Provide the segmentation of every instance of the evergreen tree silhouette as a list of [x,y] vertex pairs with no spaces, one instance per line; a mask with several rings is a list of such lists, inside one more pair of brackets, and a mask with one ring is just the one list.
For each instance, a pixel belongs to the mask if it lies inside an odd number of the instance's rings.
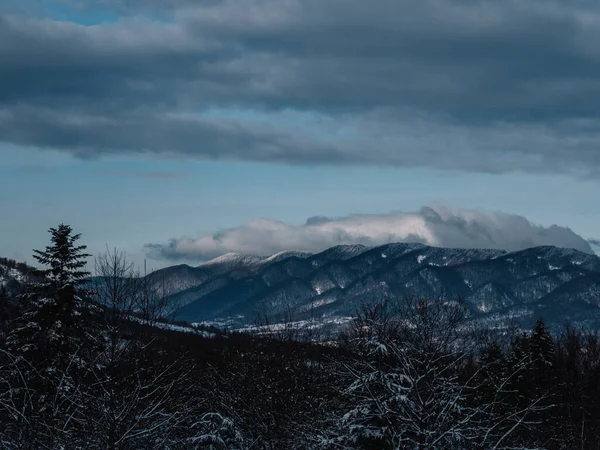
[[86,292],[82,287],[88,274],[83,268],[89,255],[83,252],[86,246],[76,244],[80,234],[73,234],[70,226],[62,224],[55,228],[50,228],[51,244],[44,251],[34,250],[34,258],[47,268],[35,270],[33,274],[36,280],[22,297],[24,311],[7,337],[7,347],[19,363],[18,371],[26,381],[28,388],[33,392],[36,403],[30,401],[28,415],[39,428],[32,432],[47,441],[55,443],[68,441],[64,425],[68,421],[73,424],[69,431],[77,430],[78,419],[83,424],[85,402],[83,388],[86,378],[91,376],[92,356],[99,344],[98,335],[88,321],[83,321],[93,313],[93,307],[82,300],[80,296]]
[[41,352],[35,358],[52,356],[59,350],[68,351],[72,343],[69,338],[81,337],[81,330],[77,330],[82,314],[79,294],[86,294],[85,290],[78,288],[85,283],[89,272],[83,270],[88,254],[84,253],[85,245],[76,246],[76,241],[80,238],[80,234],[73,234],[72,227],[61,224],[56,228],[50,228],[51,244],[44,250],[34,250],[33,257],[46,268],[34,270],[33,274],[36,280],[28,289],[24,297],[27,303],[28,310],[22,317],[21,326],[16,329],[10,344],[21,346],[19,353]]
[[531,337],[531,341],[532,363],[538,375],[542,375],[546,376],[553,366],[554,364],[554,343],[552,337],[546,328],[543,319],[539,318],[537,321]]
[[83,252],[88,247],[84,245],[77,246],[76,243],[80,238],[81,234],[74,234],[72,229],[69,225],[61,224],[56,228],[50,228],[52,246],[47,246],[45,250],[34,250],[33,257],[42,265],[47,267],[46,269],[36,270],[35,274],[43,280],[37,285],[37,289],[44,288],[48,289],[49,293],[56,293],[65,286],[70,285],[76,288],[86,283],[87,277],[91,274],[83,269],[86,264],[86,258],[92,256]]

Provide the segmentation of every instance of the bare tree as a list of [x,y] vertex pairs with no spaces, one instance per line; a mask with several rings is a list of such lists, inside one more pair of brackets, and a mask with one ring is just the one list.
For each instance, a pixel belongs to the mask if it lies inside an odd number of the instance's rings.
[[50,371],[41,371],[22,357],[15,356],[4,350],[0,350],[0,427],[0,448],[12,449],[21,448],[35,448],[46,449],[65,448],[87,442],[86,432],[89,432],[90,415],[94,410],[91,403],[93,399],[85,383],[80,382],[82,378],[91,377],[93,366],[83,362],[85,355],[84,342],[70,354],[65,365],[56,367]]
[[148,273],[146,263],[144,260],[143,276],[140,279],[137,295],[135,296],[134,309],[136,316],[140,318],[141,326],[141,338],[144,342],[151,338],[153,331],[161,321],[165,321],[172,320],[175,316],[178,305],[172,301],[171,295],[174,290],[164,275],[159,275],[155,272]]
[[6,351],[0,349],[0,448],[9,449],[20,448],[33,441],[33,433],[36,425],[32,422],[32,413],[35,409],[33,397],[29,384],[29,376],[25,372],[23,364],[19,364],[18,358]]
[[[147,449],[182,448],[228,448],[223,442],[236,442],[239,437],[234,433],[231,422],[217,415],[207,413],[202,403],[194,393],[196,389],[195,366],[182,355],[171,356],[163,354],[160,345],[151,335],[159,320],[169,313],[168,292],[164,279],[156,280],[146,275],[140,277],[133,264],[127,260],[125,253],[117,250],[108,250],[96,259],[95,293],[97,301],[106,306],[105,323],[105,344],[92,387],[94,393],[95,410],[90,416],[96,430],[94,440],[98,448],[114,450],[143,448]],[[88,447],[92,445],[91,438]]]
[[95,388],[98,392],[97,397],[98,407],[96,420],[99,428],[106,437],[107,448],[112,449],[119,448],[124,410],[133,409],[133,404],[123,396],[123,390],[127,384],[127,374],[123,371],[122,362],[130,352],[131,341],[131,332],[127,337],[127,330],[131,328],[131,323],[135,305],[136,297],[139,293],[139,275],[136,271],[132,262],[128,261],[124,252],[113,249],[112,251],[107,248],[106,252],[95,259],[94,293],[97,301],[105,307],[106,340],[102,357],[102,369],[96,373],[96,379]]
[[116,249],[110,250],[107,248],[106,252],[95,258],[95,267],[94,292],[96,300],[107,308],[107,322],[112,326],[116,326],[125,319],[129,320],[129,315],[133,312],[137,295],[139,290],[139,274],[136,270],[133,263],[128,261],[125,253]]

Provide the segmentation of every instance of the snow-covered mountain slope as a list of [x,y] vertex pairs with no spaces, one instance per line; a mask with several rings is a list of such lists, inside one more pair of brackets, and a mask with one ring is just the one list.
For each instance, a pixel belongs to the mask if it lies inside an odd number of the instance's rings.
[[[354,246],[337,246],[317,254],[287,252],[269,257],[258,257],[230,254],[189,270],[195,275],[187,280],[194,286],[175,293],[172,297],[180,307],[177,317],[194,322],[236,318],[240,325],[251,323],[258,317],[268,316],[275,321],[291,316],[300,321],[305,316],[334,318],[349,316],[364,304],[386,297],[400,300],[408,296],[462,298],[475,317],[523,315],[524,307],[532,317],[538,312],[551,322],[564,322],[565,317],[561,309],[572,292],[573,317],[577,320],[600,321],[600,301],[595,280],[600,276],[600,257],[573,250],[546,246],[510,253],[498,250],[452,249],[430,247],[420,244],[398,243],[376,247]],[[588,308],[595,304],[598,312],[575,314],[573,308]]]
[[304,258],[312,256],[310,252],[290,251],[283,251],[268,257],[264,257],[252,255],[248,255],[237,253],[228,253],[198,266],[198,268],[207,269],[212,269],[214,272],[221,273],[234,269],[258,269],[275,262],[281,261],[291,257]]
[[[353,246],[336,246],[317,254],[289,251],[266,257],[238,254],[228,254],[198,266],[180,265],[165,268],[147,275],[152,282],[166,286],[173,306],[177,308],[177,318],[193,322],[220,322],[235,326],[246,326],[255,322],[258,317],[268,317],[272,322],[320,318],[333,321],[350,316],[365,304],[385,298],[402,301],[405,297],[461,298],[476,319],[497,321],[503,318],[517,317],[528,322],[542,315],[549,323],[561,325],[567,320],[600,327],[600,257],[571,249],[543,246],[510,253],[500,250],[439,248],[418,244],[395,243],[376,247]],[[0,285],[13,291],[21,290],[30,269],[26,265],[0,258]]]
[[165,286],[179,305],[184,305],[218,288],[222,287],[230,281],[254,275],[265,270],[273,264],[284,261],[289,265],[293,259],[302,260],[312,256],[312,253],[296,251],[284,251],[271,256],[265,257],[235,253],[229,253],[195,267],[184,264],[169,267],[153,272],[147,276],[154,282]]
[[216,268],[216,270],[225,270],[240,267],[251,267],[260,264],[265,258],[260,256],[248,255],[237,253],[228,253],[201,265],[200,267],[209,268]]
[[23,263],[17,262],[11,259],[0,257],[0,287],[5,289],[13,293],[17,293],[22,290],[32,269],[32,268]]

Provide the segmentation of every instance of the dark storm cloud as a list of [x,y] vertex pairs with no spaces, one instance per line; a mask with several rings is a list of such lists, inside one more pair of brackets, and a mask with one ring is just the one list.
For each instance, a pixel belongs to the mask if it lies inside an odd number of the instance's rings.
[[[550,0],[421,0],[328,1],[298,0],[179,1],[143,3],[111,0],[101,5],[116,12],[154,9],[162,21],[132,16],[116,22],[92,26],[5,14],[0,19],[0,140],[27,146],[61,149],[85,158],[114,153],[137,153],[302,164],[370,164],[414,166],[489,172],[523,171],[568,172],[597,176],[600,169],[600,123],[597,112],[600,94],[600,9],[592,3],[558,2]],[[279,114],[308,114],[314,119],[304,128],[278,124]],[[244,117],[213,118],[214,109],[242,112]],[[254,111],[262,120],[248,119]]]

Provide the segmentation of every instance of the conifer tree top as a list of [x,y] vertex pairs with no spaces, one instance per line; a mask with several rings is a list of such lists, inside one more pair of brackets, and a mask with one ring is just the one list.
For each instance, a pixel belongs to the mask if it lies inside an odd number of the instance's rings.
[[41,264],[50,268],[39,271],[39,274],[49,278],[56,287],[62,287],[70,284],[74,286],[84,283],[89,273],[83,269],[86,264],[86,258],[92,255],[83,253],[87,246],[83,245],[77,246],[76,241],[80,238],[81,234],[74,234],[72,229],[69,225],[61,224],[56,228],[50,228],[51,240],[52,245],[46,247],[45,251],[39,250],[34,250],[33,257]]

